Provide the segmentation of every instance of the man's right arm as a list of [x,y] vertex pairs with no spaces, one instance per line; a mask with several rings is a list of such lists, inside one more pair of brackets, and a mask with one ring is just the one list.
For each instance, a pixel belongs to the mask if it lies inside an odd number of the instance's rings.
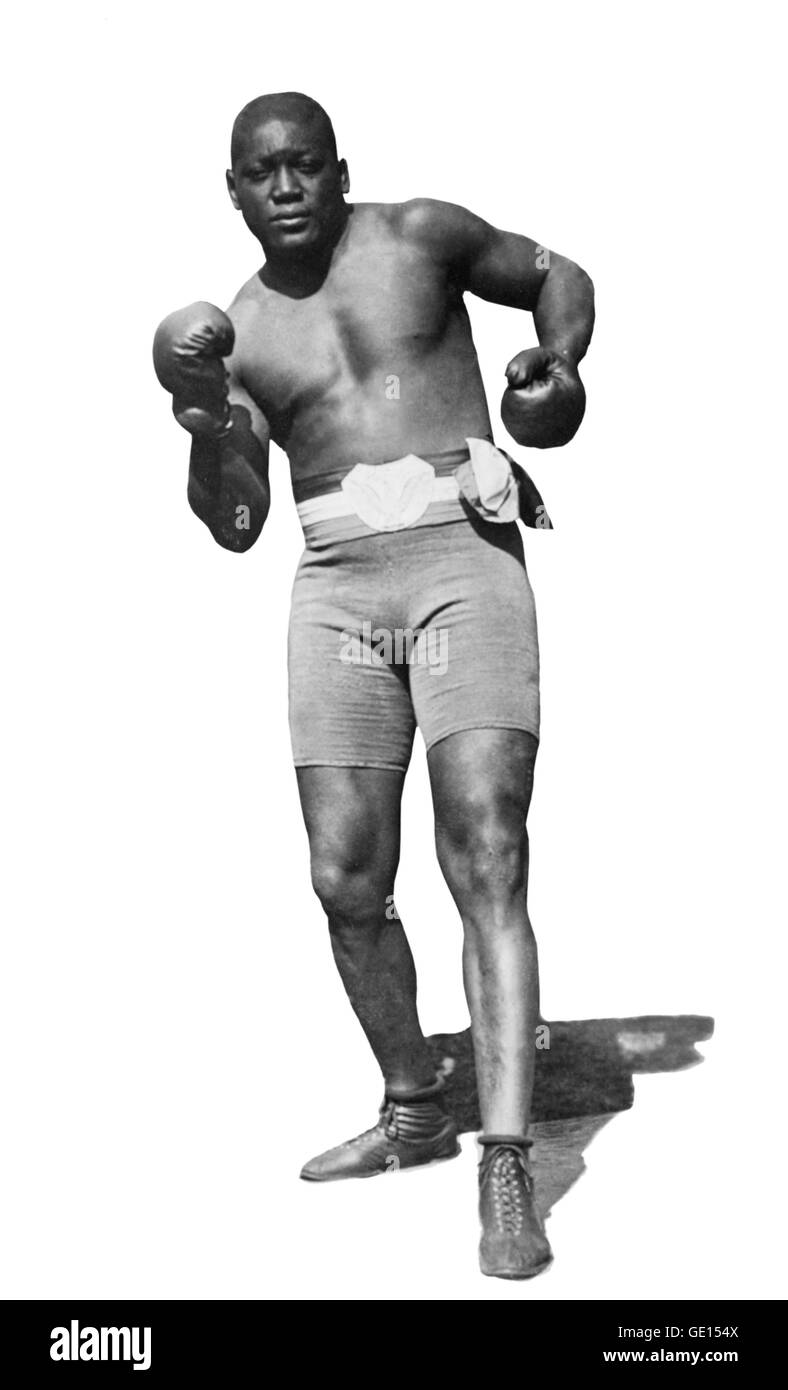
[[192,436],[188,496],[191,507],[221,546],[236,552],[248,550],[259,535],[268,513],[270,502],[268,475],[269,428],[265,417],[242,384],[237,366],[231,359],[236,332],[228,316],[215,306],[201,301],[168,316],[158,328],[154,341],[154,366],[161,384],[172,393],[175,418]]
[[248,550],[258,538],[267,517],[270,505],[268,469],[269,463],[269,430],[264,416],[243,387],[231,377],[228,385],[229,423],[226,432],[218,438],[200,434],[193,436],[188,487],[188,500],[193,511],[205,524],[219,545],[236,552]]

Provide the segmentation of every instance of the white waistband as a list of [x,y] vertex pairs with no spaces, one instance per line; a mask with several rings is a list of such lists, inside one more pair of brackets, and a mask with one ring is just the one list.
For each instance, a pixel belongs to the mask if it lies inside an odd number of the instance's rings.
[[519,515],[518,489],[508,456],[489,441],[470,437],[466,439],[470,458],[448,475],[438,477],[432,464],[413,453],[389,462],[374,465],[358,464],[343,478],[340,489],[299,503],[296,509],[303,526],[341,518],[356,517],[373,530],[398,530],[413,524],[434,504],[455,501],[461,496],[486,518],[496,522],[511,521]]
[[[349,500],[345,492],[339,490],[297,503],[297,513],[303,525],[319,521],[357,515],[356,509]],[[456,477],[452,475],[441,477],[436,475],[432,487],[431,502],[458,499],[460,492]]]

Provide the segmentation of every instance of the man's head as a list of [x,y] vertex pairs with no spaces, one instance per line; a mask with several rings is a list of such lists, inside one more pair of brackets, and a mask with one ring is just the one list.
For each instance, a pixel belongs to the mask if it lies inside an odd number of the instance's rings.
[[320,104],[302,93],[290,92],[259,96],[244,107],[234,122],[231,144],[231,167],[227,172],[227,185],[234,206],[241,211],[247,225],[260,242],[268,257],[319,252],[330,245],[345,214],[344,195],[350,190],[346,161],[338,159],[332,123]]

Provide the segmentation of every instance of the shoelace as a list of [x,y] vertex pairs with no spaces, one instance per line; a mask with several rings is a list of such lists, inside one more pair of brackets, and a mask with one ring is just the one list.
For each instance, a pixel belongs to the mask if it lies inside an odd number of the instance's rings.
[[531,1182],[526,1168],[524,1156],[518,1148],[502,1146],[491,1158],[488,1175],[492,1188],[493,1204],[496,1223],[501,1234],[516,1235],[522,1230],[525,1216],[525,1194],[531,1195]]

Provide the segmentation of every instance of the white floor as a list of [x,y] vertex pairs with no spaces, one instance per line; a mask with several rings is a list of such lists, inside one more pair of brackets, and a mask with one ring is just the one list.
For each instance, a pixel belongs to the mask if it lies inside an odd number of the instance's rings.
[[328,1057],[313,1065],[310,1085],[281,1057],[255,1085],[248,1064],[226,1078],[208,1064],[202,1089],[194,1066],[168,1063],[152,1104],[138,1085],[107,1094],[107,1071],[98,1062],[95,1088],[87,1075],[59,1092],[53,1078],[49,1115],[29,1113],[27,1130],[9,1133],[16,1190],[5,1219],[2,1297],[390,1299],[544,1299],[773,1298],[785,1295],[781,1244],[774,1234],[782,1191],[782,1151],[758,1082],[757,1057],[752,1057],[752,1087],[731,1063],[740,1052],[737,1041],[720,1037],[706,1045],[709,1061],[683,1073],[638,1077],[634,1109],[611,1119],[586,1152],[587,1171],[555,1208],[548,1227],[555,1254],[554,1267],[532,1283],[516,1284],[484,1279],[476,1267],[475,1141],[466,1134],[461,1159],[425,1170],[321,1187],[298,1181],[299,1164],[312,1152],[365,1126],[377,1099],[369,1071],[347,1078],[360,1092],[328,1088]]

